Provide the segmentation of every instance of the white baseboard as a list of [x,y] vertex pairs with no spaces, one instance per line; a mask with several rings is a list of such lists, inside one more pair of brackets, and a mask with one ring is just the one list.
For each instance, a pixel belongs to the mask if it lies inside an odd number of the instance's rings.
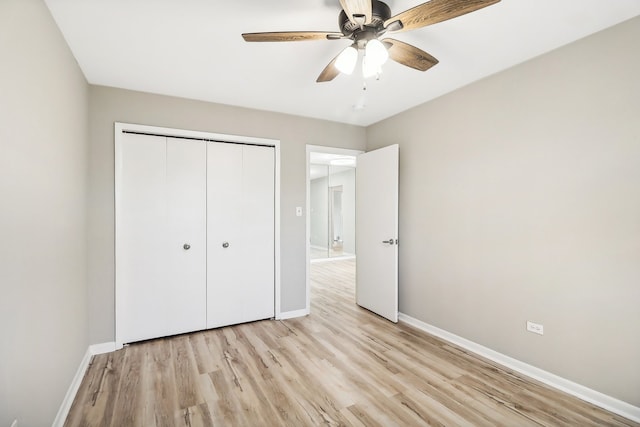
[[95,355],[107,353],[111,352],[116,351],[117,347],[115,342],[107,342],[109,343],[105,343],[95,344],[90,346],[89,349],[92,355]]
[[571,395],[636,422],[640,422],[640,408],[620,400],[571,381],[549,372],[523,362],[446,331],[399,312],[399,320],[424,331],[511,369]]
[[54,427],[62,427],[68,415],[70,409],[93,356],[99,354],[115,351],[116,347],[115,343],[107,343],[97,344],[89,346],[81,362],[62,403],[52,425]]
[[54,427],[63,426],[77,392],[80,386],[85,373],[90,363],[92,356],[89,348],[88,348],[78,368],[70,386],[60,407],[52,426]]
[[281,312],[276,318],[276,320],[284,320],[293,318],[302,317],[308,315],[309,315],[310,311],[309,309],[302,309],[300,310],[291,311],[285,312]]
[[314,263],[321,263],[337,261],[344,260],[353,259],[357,258],[355,254],[343,254],[345,255],[331,257],[329,258],[320,258],[312,259],[311,258],[310,263],[316,264]]

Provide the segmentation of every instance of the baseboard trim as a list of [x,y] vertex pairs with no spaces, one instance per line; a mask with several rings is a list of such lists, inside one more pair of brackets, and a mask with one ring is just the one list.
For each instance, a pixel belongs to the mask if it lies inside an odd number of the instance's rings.
[[330,257],[332,258],[320,258],[312,259],[311,258],[310,263],[314,264],[317,263],[323,263],[337,261],[353,259],[357,258],[355,254],[345,254],[345,255]]
[[113,342],[108,343],[102,343],[89,346],[78,368],[70,386],[69,387],[52,425],[54,427],[62,427],[67,417],[85,374],[91,362],[92,357],[95,355],[115,351],[117,345]]
[[56,416],[52,425],[54,427],[63,426],[77,392],[80,386],[85,373],[90,363],[92,355],[89,347],[82,359],[74,377]]
[[107,353],[111,352],[116,351],[117,347],[115,342],[107,342],[109,343],[105,343],[95,344],[90,346],[89,349],[92,355],[95,355]]
[[302,310],[297,310],[285,312],[281,312],[276,318],[278,320],[285,320],[299,317],[303,317],[307,315],[309,315],[310,311],[309,309],[300,309]]
[[421,321],[403,313],[399,313],[399,320],[426,332],[509,368],[543,383],[607,410],[636,422],[640,422],[640,408],[569,380],[549,372],[513,358],[429,324]]

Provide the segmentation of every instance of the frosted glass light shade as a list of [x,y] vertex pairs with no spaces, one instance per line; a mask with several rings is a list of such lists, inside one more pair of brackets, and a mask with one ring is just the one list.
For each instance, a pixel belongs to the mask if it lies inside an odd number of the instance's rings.
[[372,39],[367,42],[365,49],[365,55],[368,59],[367,60],[371,66],[375,66],[377,68],[383,65],[388,59],[389,55],[385,47],[380,41],[376,39]]
[[336,60],[335,66],[340,72],[348,75],[352,74],[352,73],[355,68],[358,57],[358,52],[353,46],[349,46],[342,51],[338,56]]

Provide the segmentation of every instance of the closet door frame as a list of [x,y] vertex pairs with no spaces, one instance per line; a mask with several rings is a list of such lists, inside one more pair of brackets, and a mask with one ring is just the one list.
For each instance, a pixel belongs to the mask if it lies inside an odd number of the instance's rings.
[[[115,160],[115,216],[116,220],[122,213],[118,201],[120,197],[118,183],[122,173],[122,155],[123,133],[130,132],[170,137],[185,138],[206,141],[213,141],[225,143],[247,144],[274,147],[275,155],[274,183],[275,187],[274,198],[274,305],[275,319],[281,319],[281,267],[280,232],[280,142],[279,140],[188,130],[126,123],[114,122]],[[118,329],[118,320],[116,316],[115,341],[116,349],[122,348],[124,343]],[[118,304],[118,265],[115,261],[115,303]],[[118,247],[119,243],[117,227],[115,233],[115,246],[114,260],[117,260]],[[114,313],[117,317],[117,310],[114,305]]]

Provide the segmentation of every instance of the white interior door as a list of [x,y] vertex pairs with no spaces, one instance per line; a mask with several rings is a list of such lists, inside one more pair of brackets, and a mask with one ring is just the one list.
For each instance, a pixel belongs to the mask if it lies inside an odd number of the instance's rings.
[[211,328],[274,317],[275,280],[274,271],[275,260],[274,231],[274,176],[275,160],[273,147],[215,143],[208,143],[207,152],[208,173],[207,178],[207,237],[208,241],[207,264],[207,327]]
[[206,327],[206,269],[205,258],[206,182],[205,143],[180,140],[169,140],[165,137],[135,134],[123,134],[116,146],[116,342],[125,343],[201,329]]
[[394,322],[398,320],[398,196],[399,145],[393,145],[358,155],[356,173],[356,251],[357,255],[356,272],[356,303],[373,312]]

